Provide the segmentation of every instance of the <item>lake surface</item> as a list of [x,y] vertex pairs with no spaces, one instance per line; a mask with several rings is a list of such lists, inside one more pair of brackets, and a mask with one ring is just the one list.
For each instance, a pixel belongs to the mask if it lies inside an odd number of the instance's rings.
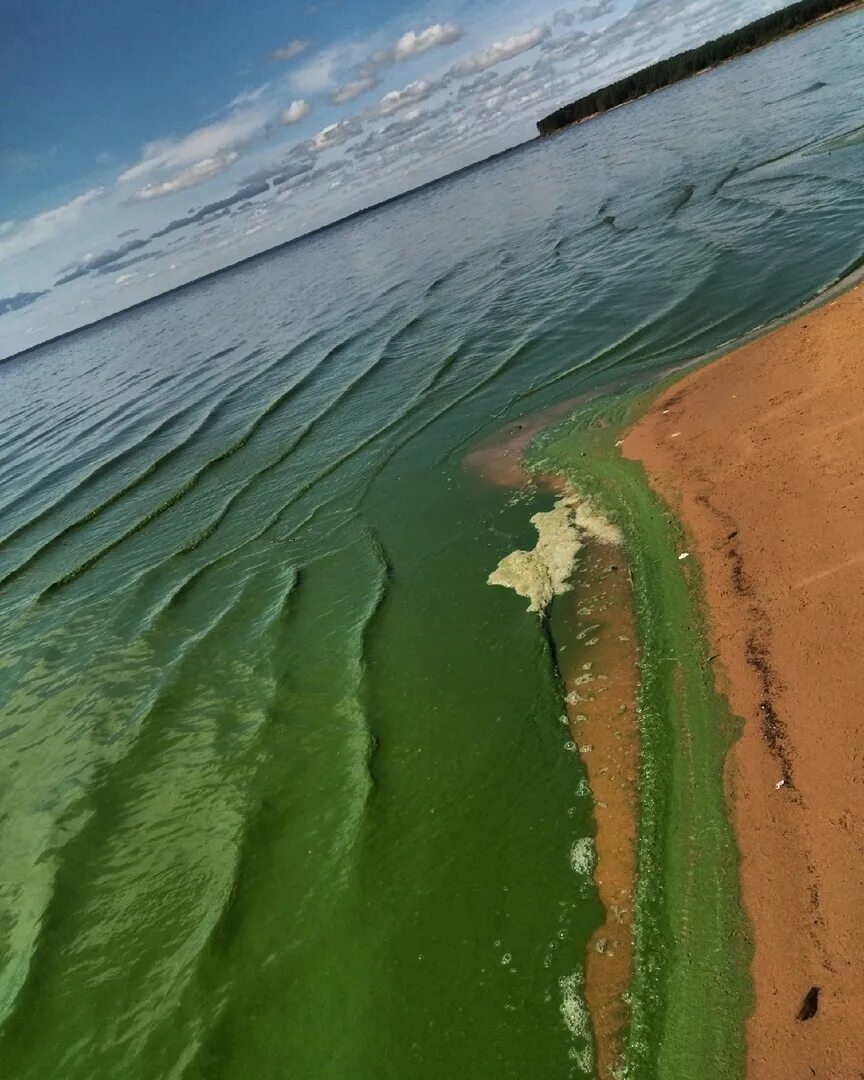
[[0,1056],[3,1078],[424,1080],[581,1077],[591,1057],[578,990],[586,940],[603,915],[580,853],[594,830],[584,768],[561,720],[564,706],[541,625],[514,593],[485,584],[503,554],[535,542],[529,515],[552,500],[485,488],[462,469],[462,455],[477,439],[530,409],[697,356],[786,313],[861,264],[864,244],[864,14],[834,20],[751,56],[138,309],[96,328],[0,365]]

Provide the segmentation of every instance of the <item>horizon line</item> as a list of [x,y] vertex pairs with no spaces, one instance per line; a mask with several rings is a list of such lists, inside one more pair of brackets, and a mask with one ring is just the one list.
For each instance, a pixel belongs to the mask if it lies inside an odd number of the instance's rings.
[[520,142],[392,196],[359,209],[264,249],[231,262],[112,312],[34,343],[0,358],[0,365],[10,362],[46,346],[52,345],[78,334],[84,333],[121,316],[242,266],[258,259],[262,259],[277,252],[381,209],[466,173],[483,167],[503,157],[544,141],[539,134]]

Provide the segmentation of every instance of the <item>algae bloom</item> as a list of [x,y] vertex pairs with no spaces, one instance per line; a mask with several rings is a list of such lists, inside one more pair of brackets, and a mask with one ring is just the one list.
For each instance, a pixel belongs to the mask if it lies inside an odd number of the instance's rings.
[[543,614],[554,596],[563,594],[570,589],[569,579],[574,567],[576,556],[587,538],[609,544],[620,544],[622,539],[619,529],[611,523],[588,502],[573,493],[558,499],[550,511],[537,513],[530,519],[538,531],[538,541],[531,551],[517,550],[506,556],[488,578],[488,584],[511,588],[529,600],[528,611]]

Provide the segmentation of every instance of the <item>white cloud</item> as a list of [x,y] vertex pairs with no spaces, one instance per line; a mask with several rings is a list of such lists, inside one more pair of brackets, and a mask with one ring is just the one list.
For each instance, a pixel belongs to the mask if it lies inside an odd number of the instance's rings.
[[124,172],[118,178],[119,182],[126,183],[139,180],[157,170],[179,170],[210,159],[216,159],[241,148],[264,131],[266,124],[266,115],[257,109],[244,112],[237,112],[225,120],[197,129],[181,139],[169,138],[147,144],[143,149],[141,161]]
[[546,27],[538,26],[524,33],[516,35],[498,42],[494,42],[486,48],[454,64],[452,71],[458,78],[476,74],[502,62],[534,48],[543,40],[546,34]]
[[332,84],[334,67],[343,68],[352,51],[354,55],[351,80],[337,88],[331,96],[331,103],[338,105],[351,101],[378,85],[380,68],[405,61],[433,49],[449,45],[459,40],[463,35],[462,27],[454,23],[435,23],[420,31],[408,31],[401,36],[392,48],[371,52],[363,61],[354,49],[325,53],[313,64],[299,73],[299,80],[295,77],[294,84],[304,92],[318,92]]
[[237,159],[239,155],[236,151],[230,151],[224,154],[204,159],[182,170],[165,180],[150,182],[135,192],[135,199],[145,201],[163,197],[195,186],[208,180],[229,168]]
[[295,100],[283,111],[280,118],[282,124],[287,125],[298,123],[308,116],[311,111],[311,107],[307,101],[303,100]]
[[401,109],[426,99],[443,85],[441,81],[435,81],[422,79],[406,85],[402,90],[393,90],[383,96],[375,110],[380,116],[389,116]]
[[19,256],[35,248],[51,241],[64,231],[78,222],[86,206],[104,193],[104,188],[98,187],[85,192],[60,206],[44,212],[22,222],[7,221],[0,225],[0,261]]
[[294,72],[291,78],[292,85],[299,93],[312,95],[323,91],[333,83],[334,56],[326,54]]
[[419,32],[408,31],[399,38],[392,52],[391,56],[393,61],[403,61],[434,48],[456,43],[462,36],[462,30],[459,25],[451,23],[436,23]]
[[350,139],[362,133],[362,126],[359,121],[353,118],[349,118],[327,126],[309,141],[309,149],[315,152],[321,152],[343,144]]
[[269,54],[269,60],[272,62],[286,62],[294,59],[306,50],[310,44],[309,40],[294,39],[285,46],[276,49]]
[[331,96],[331,103],[335,105],[344,104],[354,100],[378,85],[378,78],[373,74],[367,74],[338,88]]
[[228,104],[226,108],[236,112],[240,109],[254,104],[260,100],[270,88],[270,83],[265,83],[256,87],[244,90],[237,94]]

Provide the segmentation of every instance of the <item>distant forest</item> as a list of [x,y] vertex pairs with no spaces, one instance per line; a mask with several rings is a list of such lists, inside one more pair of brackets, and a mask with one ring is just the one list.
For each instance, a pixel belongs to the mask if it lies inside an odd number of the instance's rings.
[[836,11],[855,6],[854,0],[802,0],[728,34],[649,66],[606,87],[595,91],[555,111],[538,122],[537,127],[541,135],[546,135],[670,85],[770,42]]

